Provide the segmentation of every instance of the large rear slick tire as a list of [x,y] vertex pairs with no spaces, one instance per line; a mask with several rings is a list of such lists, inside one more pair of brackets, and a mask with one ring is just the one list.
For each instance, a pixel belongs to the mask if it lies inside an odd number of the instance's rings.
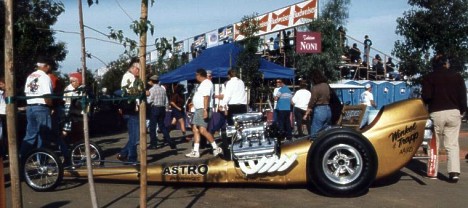
[[309,184],[311,183],[322,193],[328,196],[357,196],[367,191],[369,187],[375,179],[378,167],[377,157],[374,149],[371,143],[361,134],[351,129],[341,128],[335,128],[323,133],[312,145],[308,153],[307,162],[307,173]]

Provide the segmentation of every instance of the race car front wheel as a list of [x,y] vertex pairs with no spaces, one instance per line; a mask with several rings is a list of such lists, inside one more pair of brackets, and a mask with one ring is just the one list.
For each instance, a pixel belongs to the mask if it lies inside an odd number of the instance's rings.
[[353,196],[361,194],[369,189],[368,188],[375,179],[377,168],[377,157],[375,151],[369,141],[360,134],[351,129],[337,128],[324,133],[314,142],[308,153],[307,168],[308,179],[314,184],[316,188],[324,194],[330,196]]

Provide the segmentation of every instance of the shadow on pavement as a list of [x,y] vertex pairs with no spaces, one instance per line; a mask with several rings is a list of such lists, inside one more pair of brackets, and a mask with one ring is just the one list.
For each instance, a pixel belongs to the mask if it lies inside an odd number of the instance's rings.
[[398,181],[403,180],[409,180],[401,177],[408,177],[416,182],[421,185],[428,185],[418,177],[426,175],[426,169],[427,167],[425,163],[419,160],[411,160],[405,167],[415,173],[416,175],[411,174],[402,170],[399,171],[389,176],[380,179],[375,181],[372,185],[371,187],[374,188],[389,186],[398,183]]
[[67,207],[68,204],[70,204],[70,201],[55,201],[57,202],[53,202],[44,206],[41,207],[43,208],[52,208]]

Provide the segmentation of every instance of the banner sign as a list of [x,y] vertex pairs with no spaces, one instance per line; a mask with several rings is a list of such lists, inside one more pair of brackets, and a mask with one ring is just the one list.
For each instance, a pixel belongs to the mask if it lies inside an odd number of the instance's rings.
[[297,32],[296,35],[296,53],[321,53],[321,33],[317,32]]
[[219,42],[223,42],[225,41],[230,42],[232,41],[233,29],[233,25],[229,25],[218,29],[218,40]]
[[[260,29],[256,35],[257,36],[275,32],[305,24],[310,22],[316,18],[317,10],[317,0],[310,0],[279,9],[275,11],[265,14],[261,15],[256,18],[260,26]],[[244,34],[241,34],[239,28],[242,27],[242,22],[234,23],[234,40],[237,41],[241,40],[245,38]]]
[[204,47],[206,47],[206,45],[205,34],[200,34],[202,35],[195,36],[194,39],[194,46],[196,49],[200,49]]
[[208,48],[215,46],[219,45],[218,44],[218,32],[217,30],[213,30],[213,31],[206,33],[207,47]]
[[184,48],[184,43],[183,41],[179,41],[179,42],[174,43],[174,53],[178,53],[183,52]]

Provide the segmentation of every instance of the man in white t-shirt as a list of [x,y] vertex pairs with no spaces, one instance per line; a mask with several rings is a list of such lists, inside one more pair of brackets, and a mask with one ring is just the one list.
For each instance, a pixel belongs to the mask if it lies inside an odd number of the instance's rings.
[[[20,155],[24,157],[32,150],[35,148],[39,148],[43,147],[43,141],[50,141],[51,127],[51,113],[52,99],[41,97],[27,99],[26,119],[27,118],[26,134],[23,140],[20,151]],[[52,92],[52,83],[48,73],[54,67],[54,62],[52,59],[45,57],[39,57],[37,63],[37,70],[32,73],[27,77],[24,90],[26,97],[32,97],[50,95]]]
[[360,128],[365,127],[363,126],[367,125],[369,117],[369,111],[374,108],[376,107],[376,106],[372,92],[372,87],[370,84],[366,84],[365,87],[366,90],[360,95],[360,100],[361,104],[366,105],[366,110],[361,122]]
[[226,84],[225,91],[223,97],[223,101],[227,106],[227,113],[228,111],[227,119],[228,125],[234,125],[233,116],[234,114],[238,114],[247,113],[247,97],[245,89],[245,85],[243,81],[237,77],[237,71],[234,69],[230,69],[228,72],[229,81]]
[[203,135],[211,144],[213,148],[213,155],[216,156],[223,153],[222,149],[219,147],[217,145],[212,134],[207,130],[208,125],[211,114],[210,104],[213,97],[213,84],[207,77],[207,72],[203,69],[198,69],[196,72],[196,79],[200,84],[197,89],[193,97],[193,104],[195,111],[192,121],[192,130],[194,134],[194,145],[193,149],[190,153],[186,154],[186,157],[198,158],[200,155],[199,151],[200,145],[200,135]]
[[[137,108],[139,100],[137,98],[136,104],[132,104],[129,109],[122,109],[123,116],[127,123],[128,136],[129,138],[127,143],[117,156],[117,159],[123,161],[127,161],[131,164],[137,164],[137,145],[139,141],[139,113]],[[139,76],[140,64],[138,58],[134,58],[130,61],[128,70],[123,76],[121,81],[121,85],[122,91],[128,91],[134,90],[135,82]]]

